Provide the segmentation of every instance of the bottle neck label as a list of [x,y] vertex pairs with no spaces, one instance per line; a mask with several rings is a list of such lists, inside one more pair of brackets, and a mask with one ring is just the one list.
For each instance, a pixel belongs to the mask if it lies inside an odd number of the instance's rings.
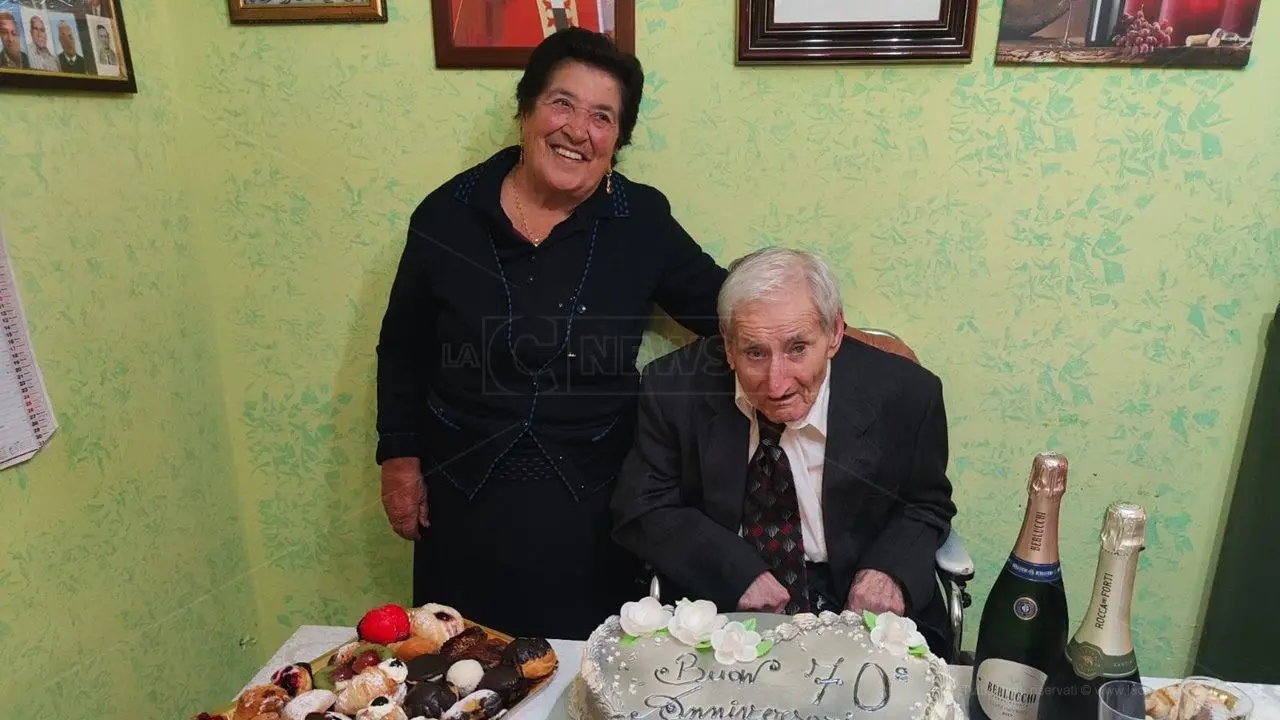
[[1059,562],[1044,564],[1028,562],[1019,558],[1015,555],[1011,555],[1007,562],[1007,567],[1016,577],[1035,582],[1054,582],[1061,580],[1061,566]]
[[1066,650],[1067,657],[1074,670],[1076,675],[1087,680],[1092,680],[1099,677],[1110,678],[1125,678],[1137,672],[1136,654],[1131,650],[1121,656],[1106,655],[1103,650],[1094,644],[1073,639],[1068,644]]
[[1122,657],[1132,654],[1134,649],[1131,636],[1131,602],[1138,557],[1137,553],[1119,554],[1102,551],[1100,555],[1091,601],[1073,638],[1078,643],[1096,648],[1108,657]]

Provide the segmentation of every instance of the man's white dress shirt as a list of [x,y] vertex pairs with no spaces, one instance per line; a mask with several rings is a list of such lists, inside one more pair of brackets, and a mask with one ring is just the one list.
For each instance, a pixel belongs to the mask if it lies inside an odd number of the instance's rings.
[[[828,359],[825,376],[816,399],[806,415],[797,421],[787,423],[781,437],[780,445],[786,453],[791,467],[800,511],[805,558],[808,562],[822,563],[828,560],[822,521],[822,482],[824,465],[831,366]],[[748,451],[748,461],[754,454],[759,442],[759,425],[755,410],[735,375],[735,404],[750,421],[750,437]]]

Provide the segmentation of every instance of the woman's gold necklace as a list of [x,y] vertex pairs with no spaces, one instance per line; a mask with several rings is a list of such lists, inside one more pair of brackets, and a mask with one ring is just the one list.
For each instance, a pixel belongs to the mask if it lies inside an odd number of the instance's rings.
[[542,239],[536,237],[531,233],[523,207],[520,193],[516,179],[512,177],[512,190],[524,235],[535,246],[541,245]]

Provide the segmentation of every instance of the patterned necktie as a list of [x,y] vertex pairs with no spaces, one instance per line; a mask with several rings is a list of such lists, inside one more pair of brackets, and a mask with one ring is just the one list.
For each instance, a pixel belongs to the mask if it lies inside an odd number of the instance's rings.
[[786,615],[810,611],[800,513],[789,459],[780,444],[784,426],[770,421],[758,412],[760,442],[749,464],[743,522],[747,539],[752,542],[778,580],[792,595],[785,611]]

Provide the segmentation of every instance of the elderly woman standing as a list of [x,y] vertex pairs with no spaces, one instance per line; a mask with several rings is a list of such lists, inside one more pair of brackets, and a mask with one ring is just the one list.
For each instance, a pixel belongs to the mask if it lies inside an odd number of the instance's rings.
[[378,342],[378,449],[384,506],[394,531],[414,542],[414,604],[436,602],[453,606],[469,618],[511,634],[581,639],[624,602],[645,594],[641,563],[610,540],[609,497],[633,436],[639,378],[634,362],[654,303],[699,336],[717,333],[716,298],[726,273],[679,225],[660,191],[627,179],[612,168],[617,151],[630,142],[641,100],[644,73],[638,60],[617,50],[605,36],[577,28],[549,35],[533,52],[516,90],[521,145],[502,150],[432,191],[414,212]]

